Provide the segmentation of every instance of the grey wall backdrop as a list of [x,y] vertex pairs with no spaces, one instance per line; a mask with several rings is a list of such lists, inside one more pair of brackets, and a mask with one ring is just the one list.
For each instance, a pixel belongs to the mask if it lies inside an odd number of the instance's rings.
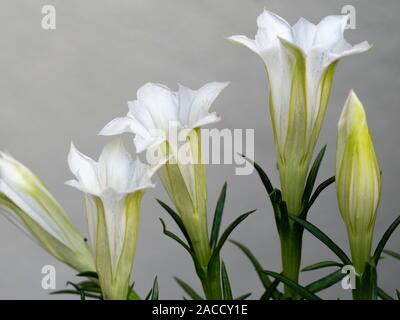
[[[353,43],[368,40],[375,46],[368,53],[343,60],[336,73],[329,108],[318,146],[328,145],[327,155],[322,167],[320,180],[332,175],[334,167],[336,124],[349,89],[353,87],[364,102],[383,172],[382,201],[376,226],[375,241],[400,211],[399,194],[400,169],[399,135],[400,35],[400,2],[396,0],[373,1],[249,0],[202,1],[186,0],[115,0],[111,1],[79,0],[60,1],[2,0],[0,7],[0,146],[35,171],[45,182],[83,232],[87,235],[82,194],[62,184],[71,177],[66,160],[71,139],[85,153],[97,159],[106,138],[95,135],[111,119],[127,112],[126,102],[135,98],[137,88],[149,81],[162,83],[175,88],[177,82],[196,88],[207,82],[230,80],[230,84],[213,106],[224,117],[218,128],[255,128],[256,158],[277,182],[275,167],[275,152],[267,108],[267,85],[265,72],[261,60],[249,51],[225,40],[226,36],[237,34],[255,35],[257,16],[264,7],[279,14],[294,24],[301,15],[315,23],[328,14],[339,14],[343,5],[355,5],[357,16],[357,29],[347,31],[346,38]],[[257,208],[258,212],[234,232],[233,237],[249,246],[267,269],[280,270],[279,244],[272,211],[258,177],[254,174],[250,176],[234,176],[234,165],[208,165],[209,209],[213,209],[222,184],[227,180],[229,187],[224,225],[246,210]],[[150,288],[155,274],[159,277],[162,298],[182,298],[182,293],[172,279],[176,274],[198,288],[190,259],[174,242],[162,235],[158,217],[165,217],[169,226],[174,226],[155,201],[155,197],[168,200],[159,186],[146,194],[143,203],[139,242],[133,274],[138,292],[144,293]],[[27,298],[37,299],[56,298],[41,288],[41,266],[48,264],[56,266],[58,290],[74,277],[73,271],[55,260],[5,220],[0,218],[0,299]],[[344,225],[338,213],[334,188],[330,187],[321,197],[310,213],[309,219],[347,249],[347,241]],[[253,291],[255,299],[263,292],[256,275],[246,258],[232,245],[227,244],[223,252],[233,283],[235,295]],[[387,257],[381,264],[381,286],[391,293],[400,286],[398,261]],[[303,265],[334,257],[306,232],[305,236]],[[46,4],[55,5],[57,12],[57,30],[45,32],[41,27],[41,7]],[[337,284],[321,296],[333,299],[351,297]],[[301,275],[301,281],[305,284],[324,273],[314,273]],[[400,231],[389,242],[389,248],[399,250]]]

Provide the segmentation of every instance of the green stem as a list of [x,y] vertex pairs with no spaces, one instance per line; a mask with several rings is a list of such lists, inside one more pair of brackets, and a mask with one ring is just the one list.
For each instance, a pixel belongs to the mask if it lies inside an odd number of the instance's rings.
[[196,214],[192,214],[190,223],[184,224],[188,227],[188,231],[199,266],[200,270],[196,270],[202,285],[205,296],[207,300],[222,300],[222,292],[220,280],[221,279],[220,268],[220,261],[210,266],[210,261],[212,254],[212,250],[209,243],[208,236],[207,220],[205,219],[206,215]]
[[370,261],[366,263],[361,274],[356,276],[356,287],[353,291],[353,300],[371,300],[376,299],[376,293],[375,291],[377,287],[377,276],[376,265]]
[[[296,225],[295,225],[290,221],[284,229],[280,231],[281,249],[282,265],[283,271],[283,275],[297,283],[299,276],[301,261],[302,245],[302,241],[303,229]],[[293,300],[297,298],[297,294],[289,287],[285,285],[284,288],[284,298]]]
[[303,161],[293,161],[284,165],[278,164],[279,168],[279,172],[281,184],[282,198],[286,203],[288,212],[298,216],[302,211],[303,205],[302,199],[308,170],[308,161],[306,166]]
[[187,229],[191,239],[194,251],[199,262],[202,268],[206,269],[210,259],[211,255],[211,249],[208,238],[208,230],[207,226],[206,213],[202,215],[200,214],[194,214],[190,217],[190,221],[184,221],[185,225],[189,227]]
[[202,279],[202,284],[205,296],[207,300],[222,300],[222,292],[220,280],[220,272],[217,273],[219,274],[212,275],[214,274],[210,274]]
[[356,287],[353,291],[352,289],[353,299],[356,300],[372,300],[373,294],[373,282],[368,278],[370,277],[361,276],[357,276],[356,279]]

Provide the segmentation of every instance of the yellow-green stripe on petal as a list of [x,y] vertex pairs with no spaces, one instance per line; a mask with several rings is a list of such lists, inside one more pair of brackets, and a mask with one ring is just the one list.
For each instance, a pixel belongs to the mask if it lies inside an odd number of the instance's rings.
[[7,154],[2,153],[0,156],[0,213],[22,230],[31,238],[56,258],[80,272],[91,271],[95,271],[94,260],[91,252],[83,237],[59,204],[46,188],[44,184],[35,174],[22,164]]

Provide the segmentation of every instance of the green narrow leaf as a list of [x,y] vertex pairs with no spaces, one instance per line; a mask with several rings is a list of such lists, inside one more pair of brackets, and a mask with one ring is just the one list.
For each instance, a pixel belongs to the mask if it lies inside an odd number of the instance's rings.
[[268,195],[270,195],[273,193],[274,189],[274,188],[268,176],[262,168],[254,161],[247,157],[243,155],[240,155],[253,165],[257,172],[266,190]]
[[333,176],[323,182],[318,186],[308,202],[300,215],[301,218],[305,219],[305,216],[306,218],[308,212],[320,194],[321,192],[335,182],[335,176]]
[[275,194],[277,203],[279,208],[279,222],[277,225],[279,233],[281,234],[282,231],[288,229],[288,223],[289,223],[287,207],[286,202],[285,203],[282,199],[282,195],[280,190],[275,190]]
[[393,222],[386,231],[382,237],[374,253],[373,258],[375,265],[377,265],[380,257],[385,246],[392,234],[400,223],[400,216],[399,215]]
[[396,290],[396,294],[399,301],[400,299],[400,292],[397,288]]
[[308,266],[302,269],[301,271],[304,272],[316,270],[329,267],[343,267],[343,264],[333,261],[322,261]]
[[[66,294],[78,295],[81,296],[81,292],[80,291],[70,290],[57,290],[59,291],[54,291],[50,293],[51,295]],[[101,300],[103,298],[99,295],[98,295],[90,293],[86,293],[85,296],[88,297],[97,299]]]
[[330,287],[343,279],[346,275],[340,271],[342,270],[338,270],[318,280],[311,283],[304,288],[308,289],[311,292],[316,293]]
[[280,221],[281,220],[279,204],[281,200],[280,194],[280,190],[273,187],[273,186],[268,176],[262,168],[257,163],[243,155],[240,155],[243,157],[254,166],[264,186],[269,199],[273,208],[274,215],[278,226],[281,224]]
[[202,277],[201,274],[203,273],[203,269],[201,267],[198,262],[198,260],[192,248],[185,244],[178,236],[171,232],[167,230],[164,222],[163,219],[159,218],[161,222],[163,229],[163,233],[167,236],[171,238],[177,242],[191,255],[193,262],[195,266],[196,271],[200,278]]
[[85,277],[97,279],[99,278],[97,273],[92,271],[85,271],[87,272],[82,272],[77,274],[78,277]]
[[[237,246],[247,257],[250,261],[257,273],[260,280],[263,285],[265,290],[269,289],[271,285],[271,281],[267,275],[263,272],[264,270],[262,266],[253,254],[249,248],[239,242],[238,242],[234,240],[230,240],[230,242]],[[272,296],[274,299],[279,300],[281,295],[281,293],[276,289],[275,291],[274,289],[274,293]]]
[[132,292],[134,290],[135,282],[131,282],[133,283],[130,285],[129,284],[128,293],[128,297],[131,291]]
[[85,294],[84,292],[79,286],[72,282],[68,281],[67,280],[66,286],[70,285],[71,286],[75,288],[77,292],[79,292],[81,299],[82,300],[86,300],[85,298]]
[[290,214],[289,213],[289,217],[298,223],[302,226],[312,234],[329,248],[332,252],[336,254],[339,259],[346,265],[352,265],[352,262],[340,247],[333,242],[329,237],[318,228],[314,225],[304,220]]
[[250,160],[251,159],[245,158],[251,163],[252,163],[258,174],[264,186],[273,208],[274,216],[278,226],[280,224],[281,217],[280,210],[278,203],[279,204],[281,200],[280,190],[276,188],[274,188],[268,176],[262,168],[257,163]]
[[394,300],[393,298],[382,289],[378,287],[377,292],[378,294],[378,298],[379,297],[383,300]]
[[384,252],[389,255],[395,258],[400,260],[400,253],[395,252],[391,250],[384,249],[383,252]]
[[326,149],[327,146],[325,145],[318,154],[309,172],[306,182],[302,200],[303,204],[307,204],[309,201],[311,195],[314,188],[315,183],[320,167],[322,161],[325,153]]
[[239,224],[243,221],[251,214],[255,212],[257,210],[252,210],[250,211],[245,213],[241,215],[232,222],[226,229],[223,233],[216,247],[216,250],[214,251],[220,251],[223,245],[226,241],[230,235]]
[[255,212],[257,210],[253,210],[248,212],[241,215],[237,218],[226,228],[212,253],[210,260],[208,265],[210,270],[213,270],[213,265],[219,261],[219,255],[222,248],[224,244],[230,235],[237,226],[251,214]]
[[158,300],[159,298],[159,288],[158,284],[157,275],[154,280],[153,287],[151,291],[151,299],[149,300]]
[[193,248],[191,240],[187,231],[181,219],[177,213],[165,203],[158,199],[156,199],[159,204],[166,210],[173,219],[178,226],[184,236],[190,247],[193,251]]
[[84,291],[89,292],[101,293],[101,289],[98,284],[91,281],[86,281],[78,283],[79,288]]
[[264,293],[261,297],[260,300],[269,300],[273,295],[273,294],[277,288],[280,282],[280,280],[279,279],[275,279],[269,287]]
[[362,281],[364,282],[368,281],[369,285],[372,289],[372,300],[377,300],[378,296],[377,276],[376,265],[373,259],[369,260],[366,264],[365,269],[362,275]]
[[222,260],[221,267],[221,277],[223,296],[224,300],[233,300],[233,297],[230,283],[228,274],[227,273],[226,267],[223,261]]
[[175,280],[178,284],[189,296],[191,298],[194,300],[204,300],[200,295],[196,293],[196,291],[192,288],[185,282],[177,277],[174,277]]
[[303,298],[309,300],[321,300],[320,298],[313,293],[308,290],[290,279],[286,277],[281,274],[271,271],[269,271],[265,270],[264,272],[268,275],[280,280],[283,283],[289,287],[293,290]]
[[239,296],[233,300],[245,300],[253,294],[251,293],[245,293],[247,294],[242,294],[244,295]]
[[188,251],[190,255],[194,258],[194,254],[190,247],[181,240],[178,236],[171,232],[166,229],[166,227],[165,223],[162,218],[159,218],[160,221],[162,225],[163,231],[164,234],[177,242],[187,251]]
[[210,242],[210,247],[214,249],[216,245],[218,240],[221,223],[225,202],[227,189],[227,185],[226,181],[221,191],[216,207],[213,222],[211,233]]
[[133,283],[130,285],[128,289],[127,300],[141,300],[140,296],[134,291],[134,288],[135,282],[131,282]]
[[150,290],[147,295],[146,294],[145,300],[150,300],[152,293],[152,289],[150,289]]

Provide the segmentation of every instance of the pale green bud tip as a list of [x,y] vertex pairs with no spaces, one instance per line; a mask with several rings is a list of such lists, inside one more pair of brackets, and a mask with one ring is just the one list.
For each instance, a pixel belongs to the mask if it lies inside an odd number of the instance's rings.
[[351,134],[356,132],[362,128],[366,126],[366,116],[365,111],[361,102],[358,97],[353,90],[351,90],[345,104],[343,111],[342,111],[338,125],[338,130],[339,134],[344,134],[347,136]]
[[6,153],[0,151],[0,178],[10,184],[17,186],[21,188],[29,188],[37,184],[42,184],[38,178],[27,168],[21,163]]

